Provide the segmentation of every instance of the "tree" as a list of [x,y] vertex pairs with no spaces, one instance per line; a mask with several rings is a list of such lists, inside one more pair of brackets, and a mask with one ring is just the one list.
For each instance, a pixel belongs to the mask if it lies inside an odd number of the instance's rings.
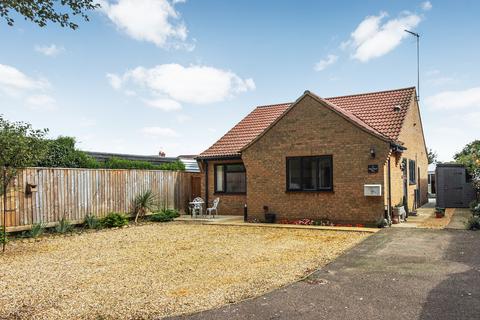
[[61,136],[56,139],[44,141],[46,150],[45,155],[34,165],[41,167],[52,167],[75,168],[100,168],[100,163],[90,156],[75,147],[76,143],[75,138]]
[[0,193],[3,197],[3,250],[5,252],[6,234],[6,225],[7,199],[8,189],[10,184],[16,176],[18,169],[24,168],[35,164],[43,157],[45,149],[45,144],[43,140],[48,131],[46,129],[40,130],[33,129],[31,125],[23,122],[11,122],[5,119],[0,114],[0,167],[2,171],[0,179]]
[[437,152],[432,149],[428,149],[428,155],[427,153],[428,160],[428,164],[437,163],[437,159],[438,155]]
[[74,30],[78,28],[78,25],[71,20],[71,16],[79,16],[89,22],[89,18],[86,13],[101,7],[97,0],[0,0],[0,17],[3,17],[6,21],[8,25],[13,26],[15,22],[11,15],[12,10],[23,16],[25,20],[29,20],[41,27],[45,27],[48,21],[59,24],[62,27],[68,27]]
[[476,140],[466,145],[459,153],[453,155],[456,162],[461,164],[465,166],[472,177],[472,181],[474,186],[477,190],[480,190],[480,140]]

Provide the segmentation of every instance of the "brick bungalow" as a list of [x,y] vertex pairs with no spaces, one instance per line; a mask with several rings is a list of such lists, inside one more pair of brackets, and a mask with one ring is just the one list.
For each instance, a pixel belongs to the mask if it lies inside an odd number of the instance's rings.
[[[246,204],[249,217],[264,220],[264,205],[277,215],[277,219],[328,219],[335,222],[373,224],[392,211],[394,205],[405,202],[410,211],[427,202],[427,154],[419,108],[414,87],[401,89],[328,98],[324,99],[307,91],[293,103],[258,106],[249,114],[209,148],[196,157],[203,173],[202,194],[209,204],[216,197],[220,198],[219,213],[223,215],[241,215]],[[369,194],[373,191],[380,192],[375,197]]]

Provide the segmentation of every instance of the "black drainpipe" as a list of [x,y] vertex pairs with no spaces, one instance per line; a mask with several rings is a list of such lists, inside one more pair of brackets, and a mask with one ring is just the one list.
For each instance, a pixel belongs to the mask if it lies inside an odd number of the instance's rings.
[[391,158],[389,155],[388,160],[388,168],[387,172],[388,178],[388,209],[387,207],[388,215],[387,220],[390,225],[392,213],[391,191],[391,164],[390,160]]
[[209,193],[208,184],[208,160],[205,160],[205,203],[208,208],[208,197]]

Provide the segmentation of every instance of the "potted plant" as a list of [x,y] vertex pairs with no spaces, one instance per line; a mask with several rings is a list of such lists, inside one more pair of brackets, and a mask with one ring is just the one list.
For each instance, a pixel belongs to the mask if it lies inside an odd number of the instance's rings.
[[436,207],[435,210],[435,214],[436,218],[443,218],[445,215],[445,210],[444,208]]
[[395,205],[393,209],[393,213],[392,222],[393,224],[397,224],[400,223],[401,217],[404,217],[405,215],[405,209],[402,203],[398,203],[400,204]]
[[270,213],[269,210],[268,206],[263,206],[264,214],[265,218],[265,222],[268,223],[275,223],[276,219],[276,214],[274,213]]

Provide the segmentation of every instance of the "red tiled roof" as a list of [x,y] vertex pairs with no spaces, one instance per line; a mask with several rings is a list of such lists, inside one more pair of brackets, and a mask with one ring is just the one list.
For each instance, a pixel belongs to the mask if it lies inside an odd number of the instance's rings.
[[[397,140],[411,100],[415,91],[414,87],[409,88],[344,96],[322,99],[314,95],[313,96],[327,103],[332,109],[357,125],[376,135],[395,141]],[[270,105],[257,107],[222,137],[209,148],[200,154],[198,158],[240,156],[240,151],[259,136],[289,108],[294,103],[286,103],[282,104]],[[395,106],[401,107],[399,111],[394,110]]]

